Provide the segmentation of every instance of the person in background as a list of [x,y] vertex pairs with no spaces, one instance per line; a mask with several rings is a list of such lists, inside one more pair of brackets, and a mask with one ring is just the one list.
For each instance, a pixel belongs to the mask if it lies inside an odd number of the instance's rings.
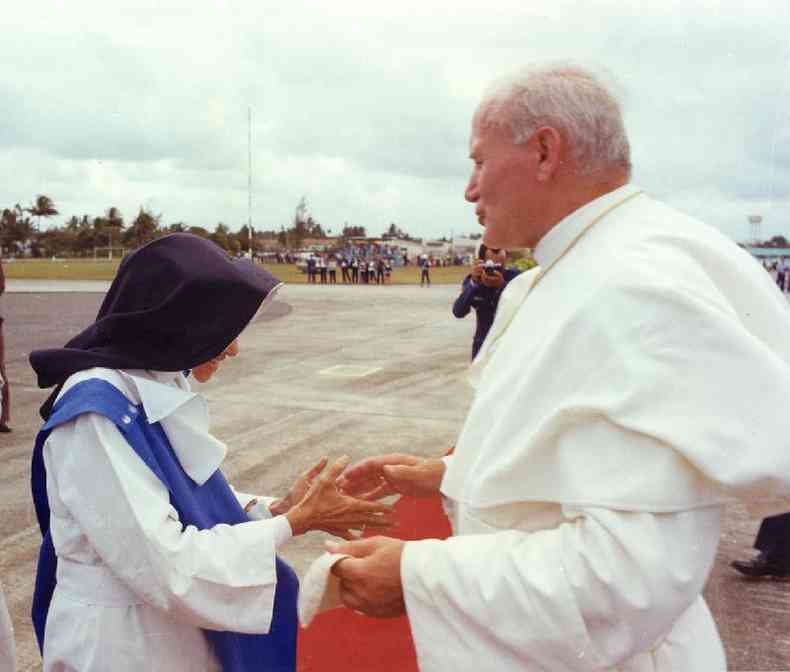
[[341,258],[340,266],[341,264],[341,272],[342,280],[343,284],[348,284],[352,281],[349,274],[349,264],[347,259],[344,254]]
[[481,244],[478,253],[478,262],[463,281],[461,293],[453,304],[452,311],[456,318],[463,318],[474,308],[476,316],[476,328],[472,344],[472,359],[475,358],[492,325],[501,293],[510,281],[521,273],[518,269],[505,267],[507,252],[503,250],[487,248],[485,244]]
[[756,556],[746,561],[737,560],[730,562],[731,566],[743,575],[753,578],[766,578],[785,579],[790,577],[790,513],[783,513],[763,519],[754,542],[754,547],[758,552]]
[[308,282],[311,284],[315,284],[316,280],[317,268],[317,261],[314,255],[311,253],[308,257],[307,262],[307,266]]
[[419,264],[421,273],[420,274],[420,286],[423,287],[426,283],[429,288],[431,284],[430,276],[431,264],[429,259],[427,255],[423,255],[420,260]]
[[383,258],[379,257],[376,262],[376,280],[377,284],[384,284],[385,280],[385,263]]
[[368,276],[370,285],[375,283],[378,284],[378,279],[376,275],[376,263],[372,258],[368,263]]
[[351,280],[353,284],[359,284],[359,269],[360,263],[357,257],[353,256],[351,263]]
[[9,433],[12,431],[9,425],[11,417],[11,391],[10,382],[6,373],[5,360],[4,319],[5,314],[4,307],[4,298],[6,282],[2,262],[0,258],[0,433]]
[[329,284],[336,284],[337,282],[336,272],[337,266],[337,262],[335,256],[330,256],[327,265],[329,280]]
[[384,271],[385,281],[387,284],[391,284],[392,265],[392,261],[390,257],[387,257],[385,261]]
[[318,256],[317,264],[320,275],[320,284],[327,284],[327,262],[324,254]]

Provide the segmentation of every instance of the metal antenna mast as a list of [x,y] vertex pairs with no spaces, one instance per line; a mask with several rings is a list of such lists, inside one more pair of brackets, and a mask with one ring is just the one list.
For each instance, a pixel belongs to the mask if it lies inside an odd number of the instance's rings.
[[248,238],[249,248],[248,252],[251,259],[253,258],[253,234],[251,218],[252,206],[252,109],[250,105],[248,109]]

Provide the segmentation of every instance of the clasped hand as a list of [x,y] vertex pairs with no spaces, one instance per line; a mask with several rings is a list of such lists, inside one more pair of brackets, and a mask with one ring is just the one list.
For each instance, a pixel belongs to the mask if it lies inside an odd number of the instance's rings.
[[[347,607],[374,617],[395,617],[404,613],[405,607],[400,568],[405,541],[378,536],[340,544],[328,541],[326,545],[330,552],[352,556],[336,563],[331,571],[340,579],[340,598]],[[339,487],[345,492],[363,499],[372,500],[396,494],[424,497],[437,493],[446,468],[442,459],[430,459],[395,453],[363,460],[347,469],[338,480]]]
[[381,529],[392,526],[394,522],[393,507],[387,504],[360,499],[340,490],[337,483],[338,478],[348,465],[350,459],[344,456],[326,469],[328,460],[325,456],[315,465],[301,475],[294,484],[286,497],[272,504],[270,509],[274,515],[283,514],[287,516],[294,537],[312,530],[321,530],[346,539],[354,539],[353,530],[372,529]]
[[397,494],[419,497],[425,497],[438,493],[446,465],[441,459],[423,458],[405,454],[392,453],[376,457],[365,459],[346,469],[338,480],[338,485],[344,493],[366,500],[375,500]]

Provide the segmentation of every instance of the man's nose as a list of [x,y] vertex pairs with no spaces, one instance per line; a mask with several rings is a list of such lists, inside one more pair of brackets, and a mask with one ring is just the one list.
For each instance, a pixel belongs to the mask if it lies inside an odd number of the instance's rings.
[[477,201],[479,197],[476,180],[474,178],[470,178],[470,180],[465,190],[464,196],[467,201],[473,203]]

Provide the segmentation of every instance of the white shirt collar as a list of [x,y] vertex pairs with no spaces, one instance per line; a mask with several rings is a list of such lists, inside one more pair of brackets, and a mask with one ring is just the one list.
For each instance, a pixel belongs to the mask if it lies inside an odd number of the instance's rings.
[[185,376],[180,372],[167,372],[134,370],[124,371],[131,381],[138,393],[149,423],[155,423],[173,414],[180,407],[195,397],[196,393],[192,392]]
[[134,370],[121,372],[126,380],[137,392],[149,423],[160,422],[182,467],[192,480],[201,485],[216,471],[227,453],[227,446],[210,434],[208,411],[205,400],[202,396],[191,391],[189,383],[181,372],[167,372]]
[[542,268],[548,268],[572,243],[576,237],[584,228],[588,224],[613,204],[623,200],[640,191],[636,185],[626,184],[591,201],[568,215],[548,231],[539,242],[533,252],[533,256]]

